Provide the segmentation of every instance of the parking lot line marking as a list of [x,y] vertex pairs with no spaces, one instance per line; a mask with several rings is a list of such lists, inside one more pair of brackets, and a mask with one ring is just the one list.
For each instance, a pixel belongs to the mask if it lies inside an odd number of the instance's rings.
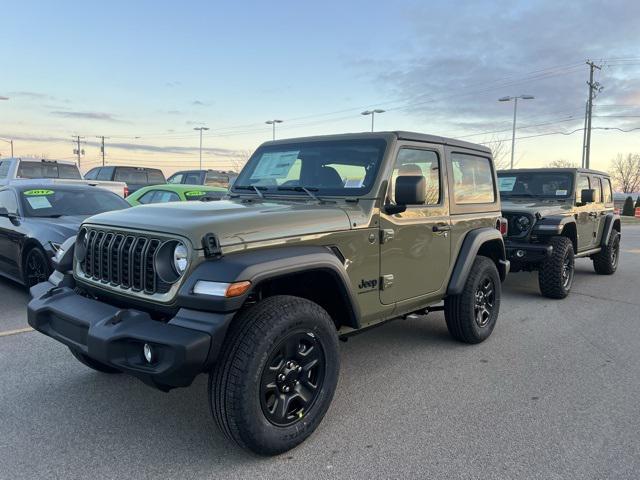
[[0,332],[0,337],[8,336],[23,333],[34,331],[34,329],[30,327],[26,327],[26,328],[4,331],[5,332]]

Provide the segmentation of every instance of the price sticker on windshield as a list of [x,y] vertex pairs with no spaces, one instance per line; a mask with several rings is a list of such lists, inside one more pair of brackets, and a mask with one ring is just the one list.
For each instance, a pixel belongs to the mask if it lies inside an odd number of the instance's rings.
[[26,198],[26,199],[32,209],[36,210],[52,208],[51,204],[46,196],[30,196]]
[[499,177],[499,190],[505,192],[513,191],[516,181],[516,177]]
[[34,189],[32,190],[27,190],[22,193],[26,196],[47,196],[52,195],[55,193],[53,190],[43,189]]
[[203,191],[196,190],[194,191],[188,191],[184,193],[185,197],[189,197],[202,196],[206,195],[207,192]]

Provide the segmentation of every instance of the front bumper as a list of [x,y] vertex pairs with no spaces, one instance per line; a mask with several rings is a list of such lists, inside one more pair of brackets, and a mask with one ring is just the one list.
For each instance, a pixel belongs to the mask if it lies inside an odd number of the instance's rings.
[[506,240],[505,246],[507,257],[511,262],[518,263],[535,263],[543,261],[552,255],[554,249],[549,245],[542,245],[519,242],[515,242]]
[[[234,313],[219,314],[181,308],[174,317],[166,323],[152,319],[148,313],[132,309],[120,309],[109,304],[81,296],[70,286],[57,286],[50,282],[42,282],[31,289],[32,299],[28,306],[28,324],[36,330],[98,361],[134,376],[148,384],[163,390],[190,385],[196,375],[208,369],[214,362],[219,352],[229,323]],[[147,364],[143,354],[144,343],[149,343],[155,353],[155,360]]]

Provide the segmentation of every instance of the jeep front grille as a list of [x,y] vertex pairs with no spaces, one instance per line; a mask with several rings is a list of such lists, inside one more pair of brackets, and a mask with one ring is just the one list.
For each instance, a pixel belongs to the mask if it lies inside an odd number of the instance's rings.
[[80,269],[83,277],[88,280],[133,291],[151,295],[158,293],[163,294],[170,290],[171,284],[163,281],[159,278],[155,269],[154,256],[156,252],[165,240],[153,236],[136,233],[120,232],[90,227],[83,227],[78,238],[86,243],[86,254],[84,259],[80,264]]

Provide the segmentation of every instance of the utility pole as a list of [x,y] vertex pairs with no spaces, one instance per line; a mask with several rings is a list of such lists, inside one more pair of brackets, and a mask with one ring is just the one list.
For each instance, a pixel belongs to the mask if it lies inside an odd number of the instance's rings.
[[199,160],[200,170],[202,170],[202,132],[210,129],[207,127],[197,127],[193,130],[199,131],[200,135],[199,154]]
[[587,116],[586,137],[584,149],[584,167],[588,169],[590,166],[590,149],[591,133],[592,117],[593,101],[595,97],[603,88],[599,82],[594,82],[594,72],[596,69],[601,70],[601,66],[595,64],[593,61],[587,60],[586,63],[590,68],[590,75],[588,84],[589,88],[589,93],[587,107]]
[[95,138],[101,139],[101,147],[100,149],[102,157],[102,165],[104,168],[105,164],[105,138],[109,138],[104,136],[103,136],[99,136]]
[[84,155],[84,151],[80,149],[80,142],[82,138],[85,138],[78,135],[73,137],[75,140],[77,146],[73,151],[73,153],[77,155],[77,161],[78,169],[80,169],[81,163],[81,155]]
[[585,158],[586,148],[585,150],[586,142],[587,126],[588,110],[589,106],[588,102],[585,102],[584,128],[583,129],[583,143],[582,152],[581,167],[585,169]]

